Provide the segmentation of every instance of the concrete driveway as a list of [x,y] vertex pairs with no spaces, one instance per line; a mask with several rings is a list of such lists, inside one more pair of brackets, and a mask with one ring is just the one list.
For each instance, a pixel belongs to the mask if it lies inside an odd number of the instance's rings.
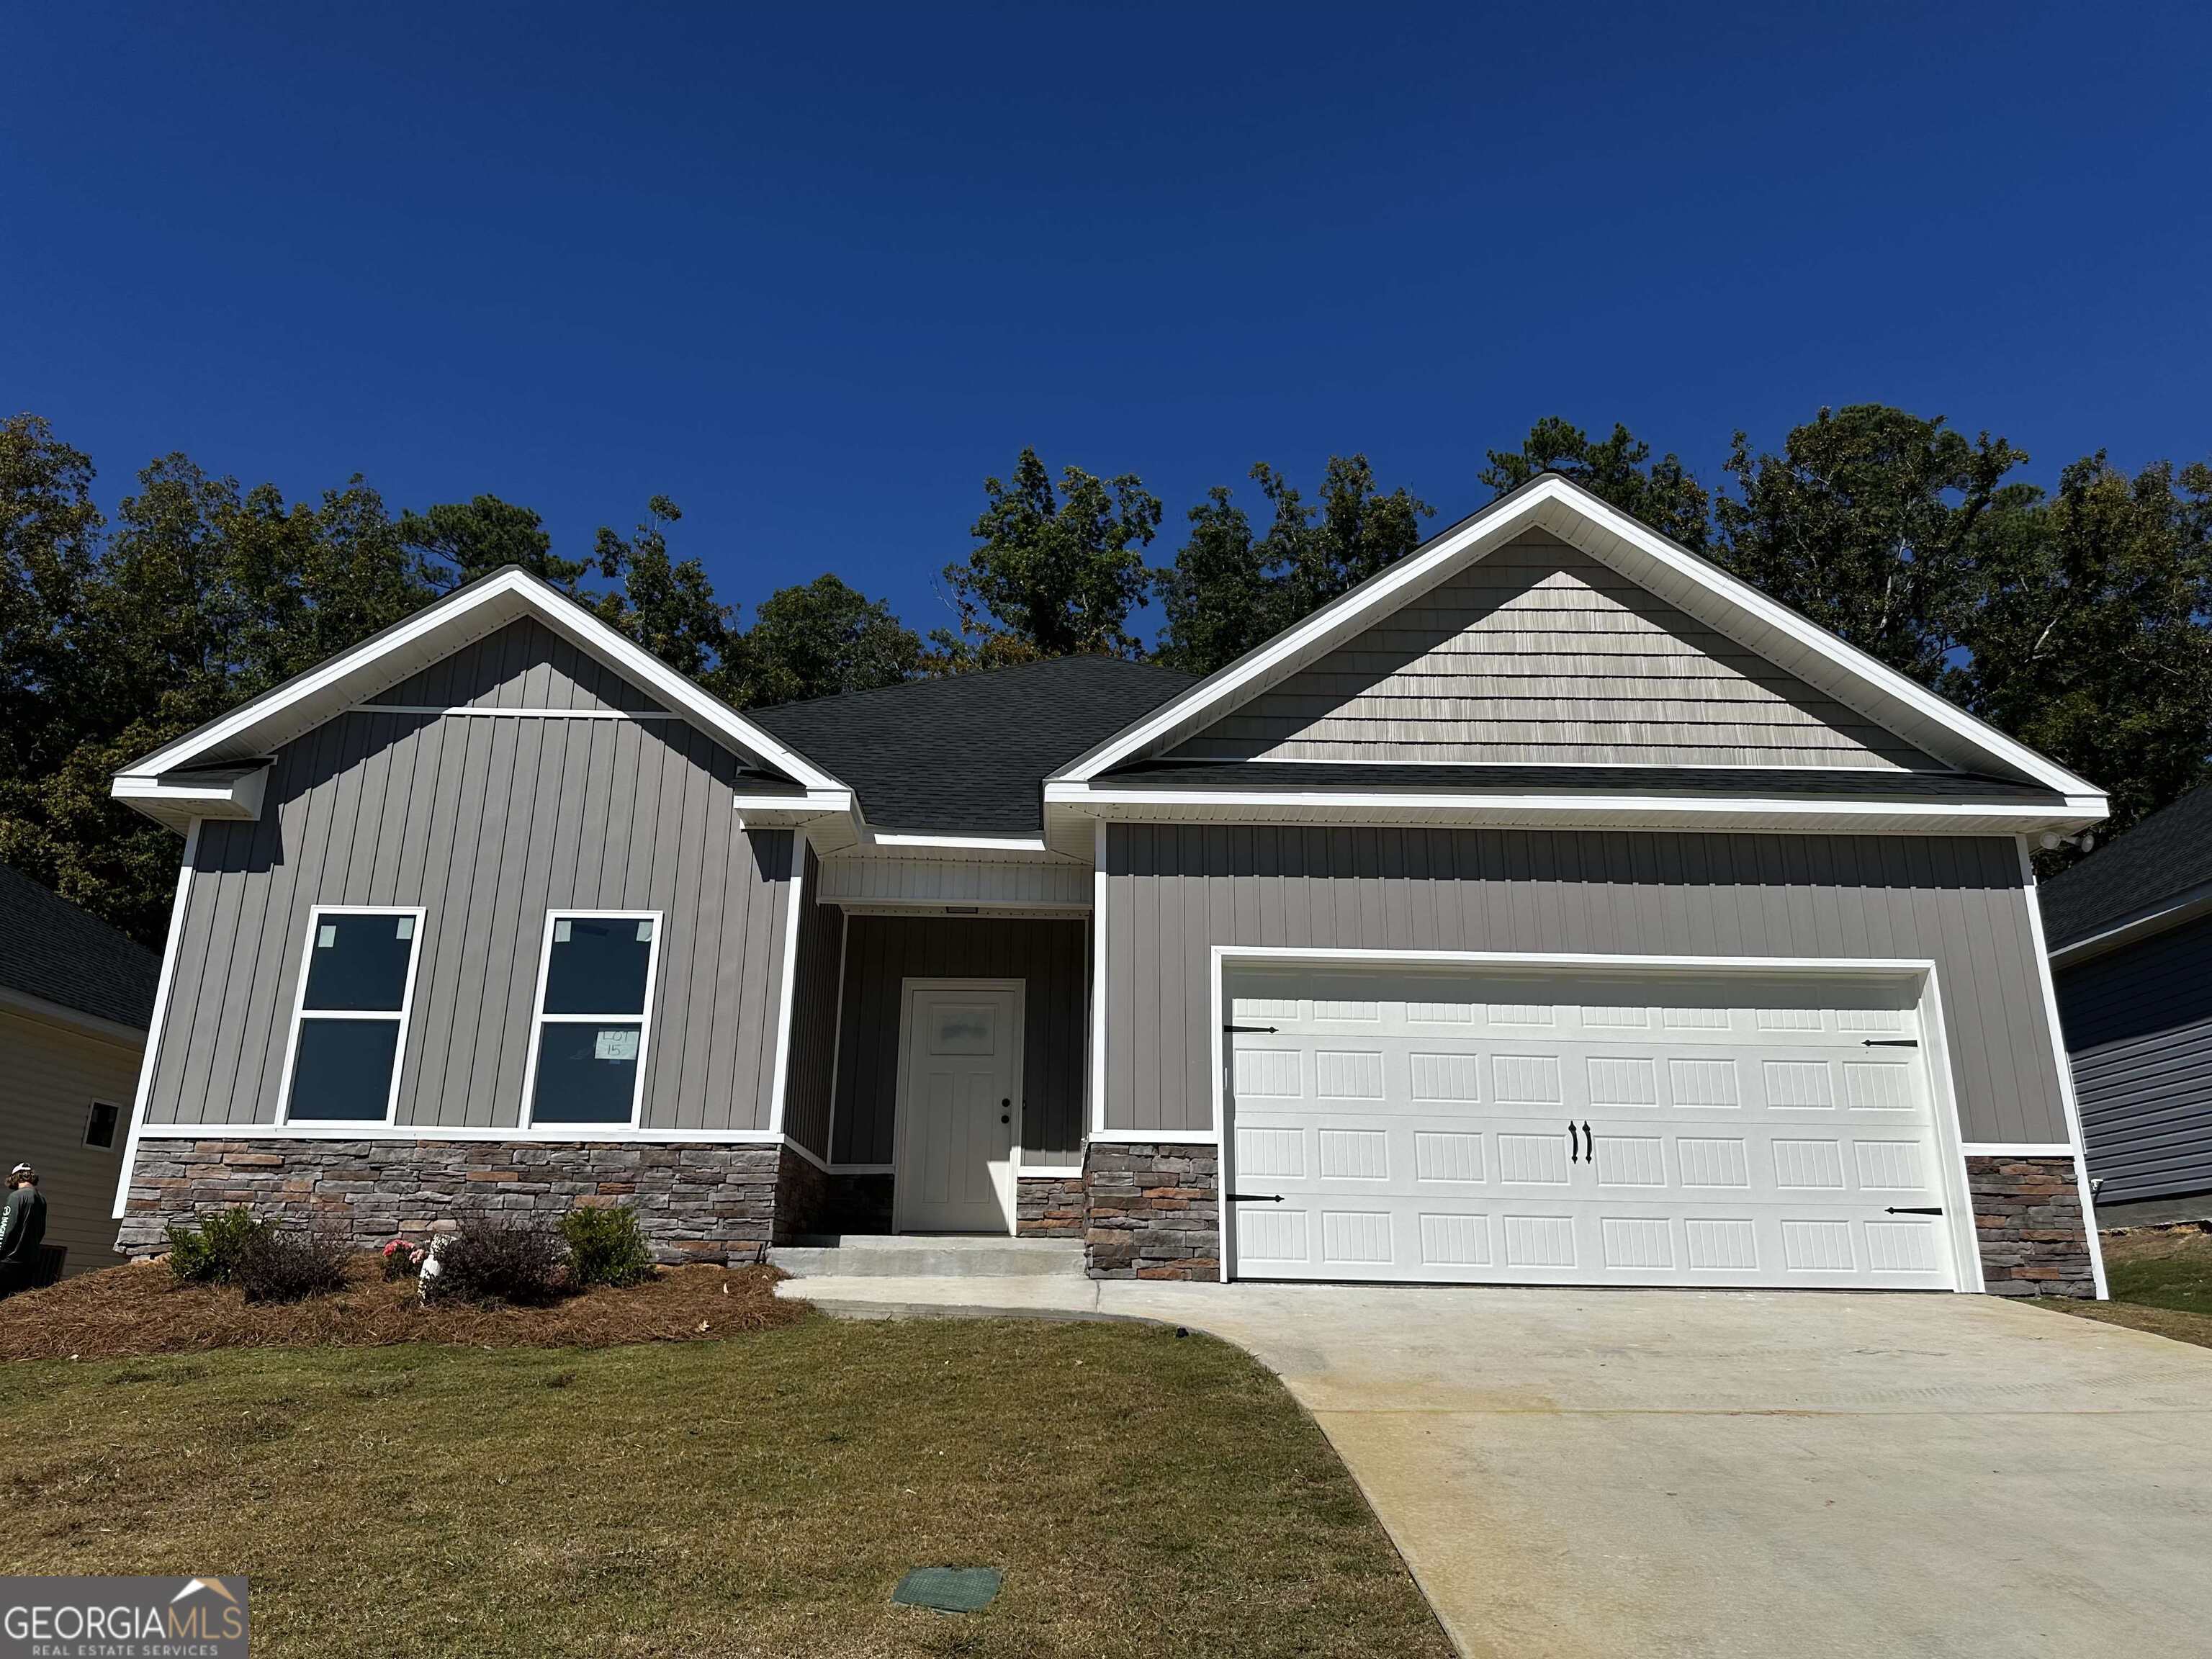
[[[2212,1351],[1979,1297],[1090,1284],[1012,1290],[1006,1301],[1175,1320],[1238,1342],[1279,1373],[1342,1454],[1462,1650],[1469,1655],[1534,1656],[2114,1656],[2206,1651],[2212,1630]],[[950,1300],[997,1300],[973,1280],[939,1284]],[[902,1300],[909,1280],[871,1288],[878,1305]]]

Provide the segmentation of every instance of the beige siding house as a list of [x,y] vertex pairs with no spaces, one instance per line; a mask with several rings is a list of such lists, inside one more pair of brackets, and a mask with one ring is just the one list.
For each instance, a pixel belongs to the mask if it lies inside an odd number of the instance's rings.
[[2077,1115],[2054,1015],[2027,839],[2097,822],[2101,793],[1569,483],[1547,477],[1512,492],[1206,681],[1108,658],[1071,659],[739,714],[520,572],[491,576],[128,769],[115,791],[183,838],[176,912],[117,1212],[125,1249],[157,1249],[164,1224],[246,1190],[272,1211],[339,1220],[364,1241],[431,1229],[471,1206],[633,1205],[665,1257],[747,1261],[806,1234],[891,1231],[1057,1235],[1098,1275],[2102,1293]]
[[0,866],[0,1053],[6,1054],[5,1082],[0,1082],[0,1170],[27,1162],[38,1171],[49,1215],[45,1243],[67,1251],[62,1271],[69,1275],[114,1263],[115,1228],[111,1213],[161,961],[153,953],[69,904],[19,872]]

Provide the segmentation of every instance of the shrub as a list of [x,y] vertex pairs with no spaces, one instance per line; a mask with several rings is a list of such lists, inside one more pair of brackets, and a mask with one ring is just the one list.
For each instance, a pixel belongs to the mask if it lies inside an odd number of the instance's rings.
[[245,1254],[268,1230],[267,1224],[256,1218],[248,1207],[240,1206],[205,1215],[196,1226],[172,1223],[167,1231],[171,1249],[167,1259],[173,1273],[180,1282],[202,1284],[234,1282]]
[[568,1249],[569,1283],[579,1289],[594,1285],[626,1286],[640,1283],[653,1276],[652,1255],[634,1211],[625,1206],[572,1208],[561,1220],[560,1230]]
[[243,1250],[234,1269],[234,1278],[246,1302],[290,1303],[343,1289],[345,1283],[345,1249],[336,1238],[314,1231],[264,1227]]
[[416,1245],[403,1238],[394,1238],[380,1249],[380,1256],[384,1279],[387,1281],[419,1277],[427,1253],[423,1247]]
[[532,1304],[550,1300],[557,1288],[563,1264],[564,1249],[558,1236],[537,1217],[494,1213],[465,1217],[435,1252],[439,1273],[424,1276],[425,1297]]

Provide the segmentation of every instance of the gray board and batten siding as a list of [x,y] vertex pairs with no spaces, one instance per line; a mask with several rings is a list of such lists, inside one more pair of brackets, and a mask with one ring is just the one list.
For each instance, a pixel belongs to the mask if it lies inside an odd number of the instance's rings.
[[1170,752],[1177,759],[1758,766],[1940,769],[1938,763],[1894,734],[1554,537],[1531,531],[1492,552],[1188,738]]
[[[291,1011],[312,905],[422,906],[426,910],[400,1078],[397,1122],[422,1129],[511,1127],[519,1124],[548,909],[658,910],[663,915],[641,1125],[661,1131],[757,1131],[769,1128],[792,872],[791,830],[741,831],[732,797],[751,764],[681,720],[352,712],[338,716],[278,750],[260,821],[201,823],[146,1120],[152,1124],[276,1122]],[[374,702],[540,708],[648,708],[650,701],[532,622],[491,634]]]
[[821,863],[811,846],[806,849],[803,892],[805,899],[799,922],[797,957],[793,982],[793,1014],[785,1093],[784,1132],[819,1160],[829,1161],[845,915],[841,907],[813,902],[821,889]]
[[1110,824],[1107,831],[1104,1127],[1111,1133],[1212,1131],[1211,951],[1214,945],[1681,956],[1928,959],[1936,963],[1966,1141],[2059,1145],[2069,1141],[2016,842],[2009,838]]
[[2075,1076],[2090,1173],[2098,1181],[2100,1202],[2120,1202],[2212,1191],[2212,917],[2206,917],[2106,952],[2056,973],[2056,989]]
[[908,978],[1020,979],[1025,983],[1022,1152],[1025,1166],[1080,1164],[1086,1056],[1088,951],[1086,923],[1079,920],[902,916],[855,914],[847,922],[842,1040],[837,1066],[833,1161],[840,1164],[889,1164],[895,1158],[894,1117],[897,1092],[903,981]]

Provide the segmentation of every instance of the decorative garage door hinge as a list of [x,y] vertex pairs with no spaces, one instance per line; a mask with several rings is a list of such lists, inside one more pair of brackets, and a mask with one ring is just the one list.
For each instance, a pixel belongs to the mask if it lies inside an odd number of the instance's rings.
[[1267,1202],[1284,1202],[1284,1194],[1259,1195],[1231,1192],[1226,1195],[1229,1201],[1234,1203]]
[[1279,1028],[1271,1026],[1229,1024],[1222,1027],[1225,1033],[1277,1034]]
[[1886,1206],[1885,1213],[1894,1215],[1941,1215],[1945,1213],[1941,1206]]
[[1920,1046],[1917,1039],[1863,1039],[1863,1046],[1872,1047],[1890,1047],[1916,1048]]

